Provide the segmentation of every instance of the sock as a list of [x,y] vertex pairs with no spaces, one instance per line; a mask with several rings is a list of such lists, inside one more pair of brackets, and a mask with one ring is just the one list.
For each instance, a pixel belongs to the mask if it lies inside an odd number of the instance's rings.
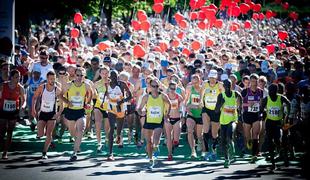
[[258,154],[258,145],[259,147],[258,139],[253,139],[252,155],[255,156]]
[[203,140],[206,150],[207,153],[209,150],[208,143],[209,137],[209,133],[203,133]]
[[216,147],[218,143],[218,138],[212,138],[212,147],[215,152]]

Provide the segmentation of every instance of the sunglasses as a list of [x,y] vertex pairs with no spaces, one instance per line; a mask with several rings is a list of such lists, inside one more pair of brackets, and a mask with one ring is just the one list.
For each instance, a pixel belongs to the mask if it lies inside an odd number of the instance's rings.
[[176,91],[176,87],[169,87],[169,89],[174,91],[175,89]]
[[49,57],[45,56],[40,56],[41,59],[47,59]]
[[160,86],[156,85],[151,85],[152,88],[158,88]]
[[62,75],[66,75],[66,72],[60,72],[57,74]]
[[78,74],[75,75],[78,77],[84,77],[84,75]]

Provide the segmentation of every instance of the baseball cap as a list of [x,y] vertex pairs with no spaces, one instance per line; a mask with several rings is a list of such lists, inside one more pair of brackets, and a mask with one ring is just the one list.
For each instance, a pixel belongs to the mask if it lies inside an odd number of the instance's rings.
[[212,71],[211,69],[208,75],[208,78],[217,78],[218,74],[216,70],[212,69]]
[[32,72],[37,72],[41,73],[41,70],[39,66],[34,66]]
[[161,60],[161,66],[164,67],[168,67],[169,66],[169,62],[166,60]]
[[103,62],[111,63],[111,57],[107,56],[105,58],[104,56]]
[[30,55],[29,54],[26,50],[21,49],[21,54],[24,58],[25,55],[26,57]]

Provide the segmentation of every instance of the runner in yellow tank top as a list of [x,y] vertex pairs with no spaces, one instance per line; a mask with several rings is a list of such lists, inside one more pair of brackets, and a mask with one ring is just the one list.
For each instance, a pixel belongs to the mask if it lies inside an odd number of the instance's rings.
[[97,144],[97,152],[101,152],[102,146],[101,134],[102,120],[104,121],[104,128],[106,136],[105,137],[105,143],[107,146],[108,141],[109,125],[107,109],[108,110],[107,90],[109,79],[109,74],[110,68],[106,66],[103,66],[103,67],[99,69],[99,74],[101,78],[101,80],[97,81],[95,84],[95,92],[94,92],[96,99],[94,107],[95,123],[96,130]]
[[[274,152],[276,144],[277,149],[280,148],[281,142],[280,140],[281,136],[281,126],[284,130],[284,125],[287,124],[288,120],[288,116],[290,112],[290,102],[285,96],[278,94],[278,86],[275,84],[271,84],[268,89],[268,91],[269,95],[262,100],[260,109],[261,113],[265,110],[266,110],[267,114],[266,123],[265,125],[268,149],[271,160],[270,160],[272,164],[270,170],[273,171],[276,167],[275,160],[274,158],[275,156]],[[285,116],[284,115],[284,104],[286,104],[287,110]]]
[[[221,128],[220,134],[222,151],[224,154],[225,161],[224,164],[224,168],[228,168],[230,164],[230,159],[233,157],[234,147],[232,139],[233,129],[236,125],[235,122],[237,121],[238,117],[238,111],[240,114],[241,110],[241,100],[242,100],[241,96],[239,92],[233,91],[231,90],[232,86],[231,80],[227,79],[224,83],[225,92],[222,93],[218,95],[217,100],[215,111],[220,114],[220,125],[221,123],[220,130]],[[229,148],[231,149],[230,154],[229,152]]]
[[[168,120],[168,116],[170,113],[171,104],[166,94],[162,93],[159,92],[159,83],[160,83],[158,79],[152,79],[150,83],[152,89],[150,93],[143,96],[141,104],[138,109],[138,113],[142,116],[145,116],[145,113],[142,112],[142,110],[146,105],[146,119],[143,127],[145,132],[145,136],[147,141],[147,148],[146,148],[148,156],[150,160],[150,168],[154,168],[153,150],[154,142],[158,141],[161,135],[163,126],[163,120],[167,121]],[[165,102],[168,106],[168,114],[164,114],[165,104]]]
[[65,117],[67,121],[68,128],[71,136],[75,138],[74,145],[74,152],[70,159],[72,161],[77,160],[77,154],[80,150],[80,146],[84,132],[86,124],[85,109],[89,109],[90,107],[91,96],[92,92],[89,84],[85,83],[84,80],[86,72],[84,68],[77,68],[75,72],[75,80],[66,84],[63,88],[62,100],[69,106],[65,113]]

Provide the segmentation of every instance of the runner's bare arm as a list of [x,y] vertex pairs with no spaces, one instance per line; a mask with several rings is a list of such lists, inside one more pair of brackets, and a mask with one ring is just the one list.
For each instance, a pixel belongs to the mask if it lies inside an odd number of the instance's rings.
[[36,113],[36,108],[37,98],[41,95],[43,91],[43,86],[45,85],[41,84],[34,93],[32,100],[32,106],[31,106],[32,108],[31,113],[32,111],[32,116],[35,117],[36,117],[37,111]]
[[72,106],[71,102],[66,98],[64,97],[67,93],[69,89],[69,88],[72,84],[72,82],[69,82],[65,84],[64,85],[62,88],[62,89],[61,93],[60,98],[64,103],[68,104],[69,107]]
[[123,87],[124,89],[125,90],[128,97],[122,100],[123,102],[121,103],[126,102],[127,102],[132,99],[132,94],[127,84],[123,82],[121,82],[122,89]]
[[87,92],[86,103],[86,104],[90,104],[91,100],[92,100],[92,96],[93,92],[92,89],[88,83],[85,83]]
[[163,100],[168,106],[168,110],[166,116],[167,116],[166,119],[170,113],[171,109],[171,103],[167,95],[166,94],[162,94],[163,98]]
[[138,109],[137,108],[137,112],[140,113],[138,114],[142,116],[143,114],[142,115],[142,110],[147,103],[148,98],[148,94],[147,94],[143,96],[141,103]]
[[217,100],[215,110],[216,113],[219,113],[221,108],[222,108],[223,105],[225,101],[223,98],[222,94],[219,94],[217,98]]
[[25,91],[22,85],[20,84],[19,83],[20,89],[20,96],[21,104],[20,102],[21,109],[24,109],[26,106],[26,99],[25,95],[26,97]]
[[237,99],[237,102],[238,112],[241,113],[242,107],[242,98],[240,93],[236,91],[235,91]]

